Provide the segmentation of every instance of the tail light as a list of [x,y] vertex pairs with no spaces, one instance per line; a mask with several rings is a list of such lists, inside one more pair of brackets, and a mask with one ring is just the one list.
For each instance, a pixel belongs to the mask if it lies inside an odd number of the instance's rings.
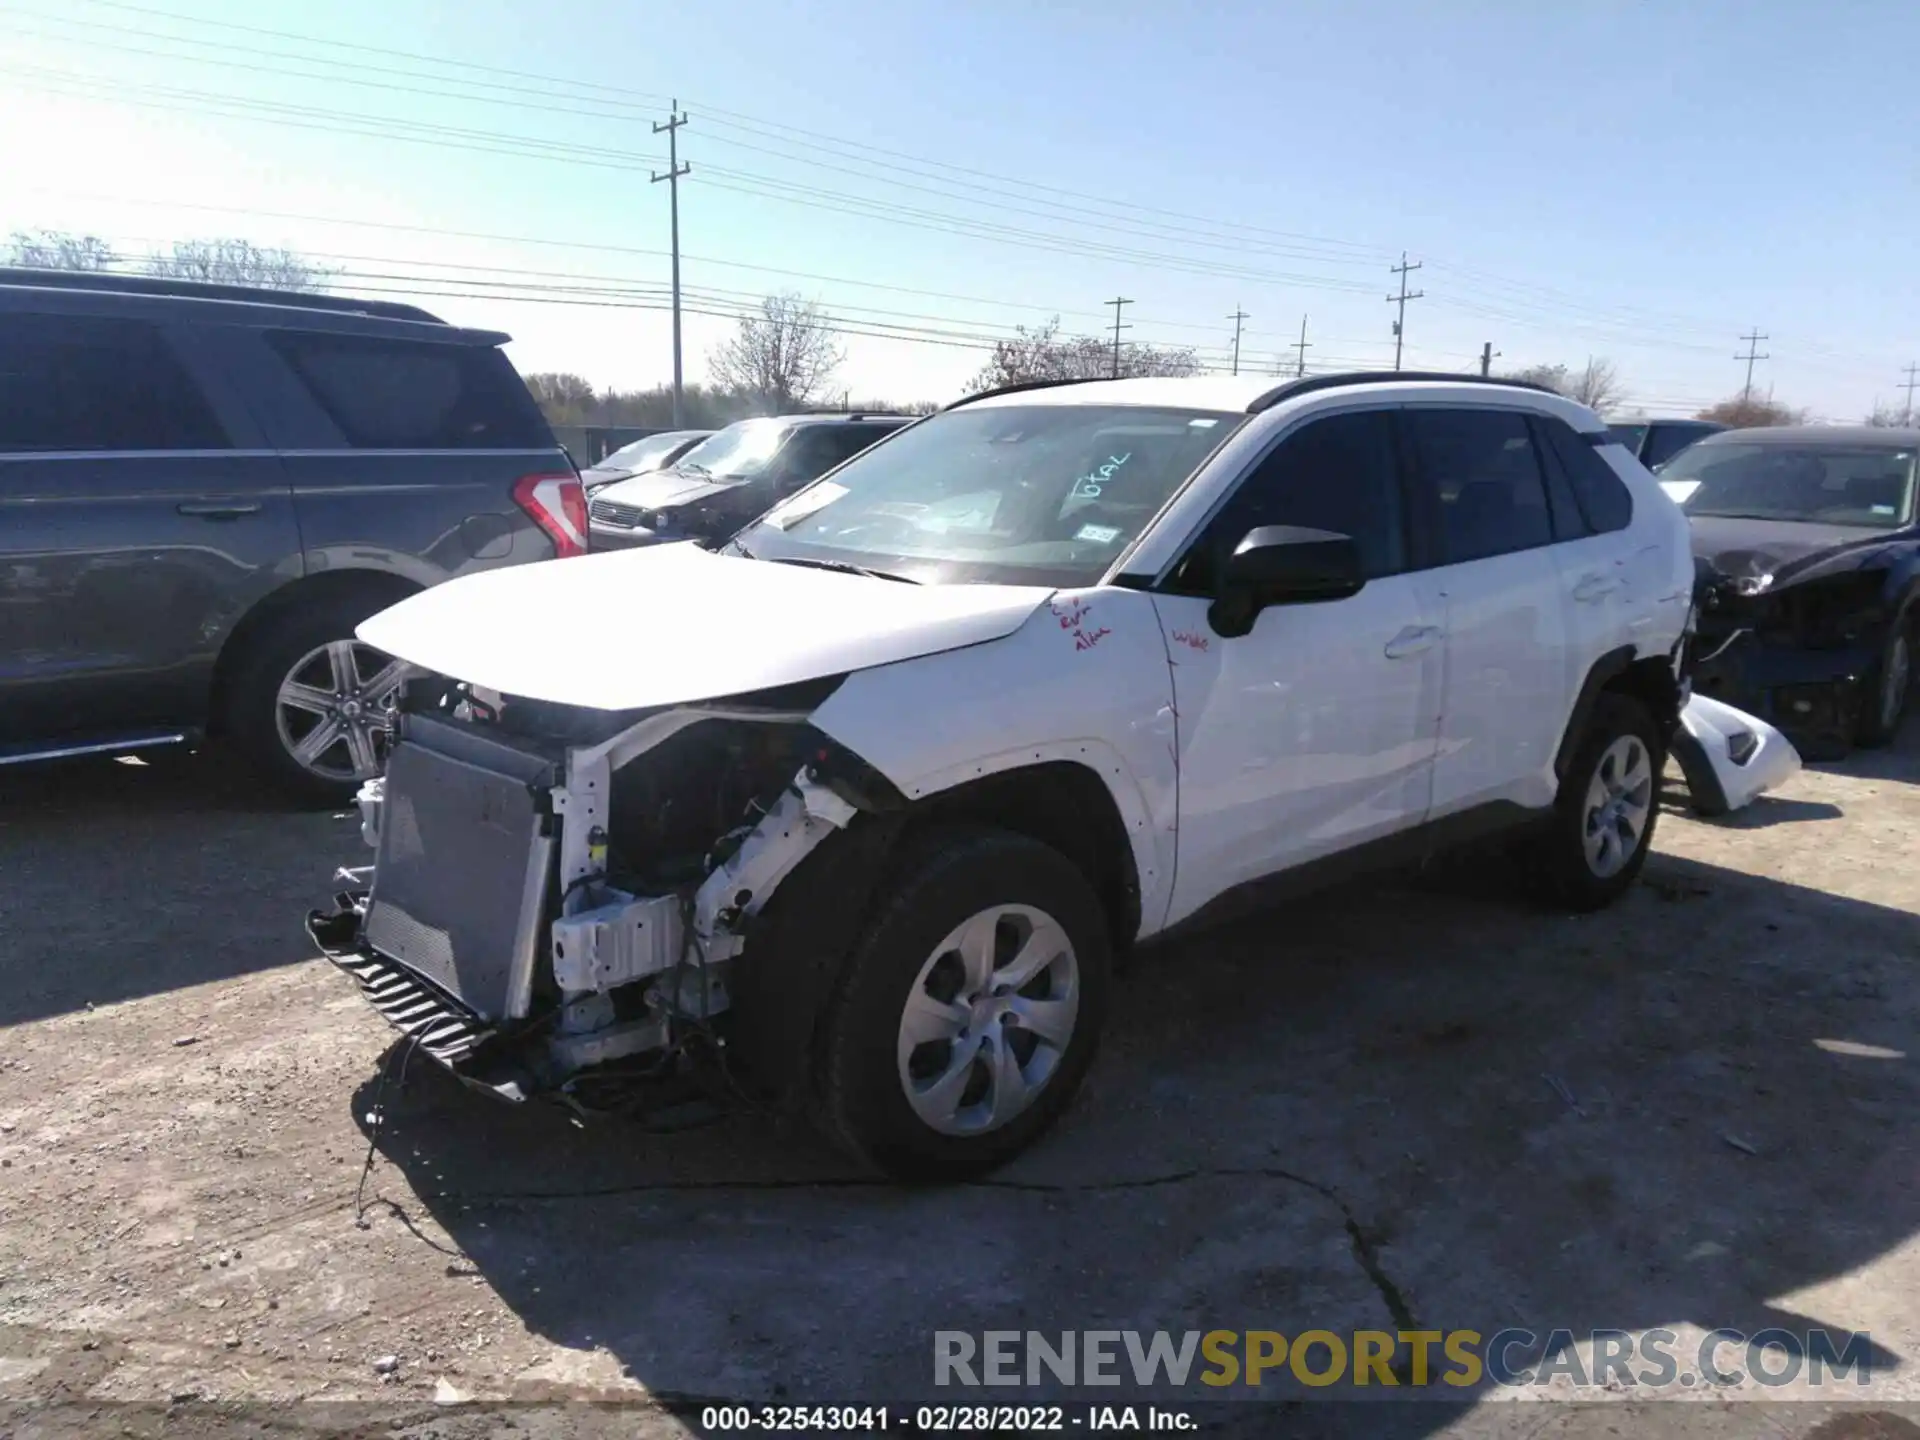
[[553,542],[557,559],[587,554],[589,528],[587,504],[582,485],[577,474],[539,474],[524,476],[513,485],[512,495],[514,500]]

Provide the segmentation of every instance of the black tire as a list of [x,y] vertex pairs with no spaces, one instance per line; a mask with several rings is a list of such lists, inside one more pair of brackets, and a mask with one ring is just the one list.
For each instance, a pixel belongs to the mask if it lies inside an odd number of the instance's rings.
[[[915,843],[845,964],[824,1018],[816,1062],[816,1117],[825,1132],[859,1161],[900,1181],[956,1181],[991,1171],[1024,1149],[1051,1125],[1070,1102],[1094,1057],[1105,1014],[1111,971],[1111,943],[1102,906],[1086,877],[1058,852],[1031,839],[999,830],[951,828],[925,834]],[[946,1133],[921,1118],[907,1098],[899,1047],[905,1007],[926,966],[950,963],[935,958],[936,947],[970,917],[1002,905],[1030,907],[1050,918],[1065,932],[1077,973],[1078,1008],[1066,1043],[1026,1107],[998,1126],[968,1134]],[[1032,1034],[987,1026],[982,1050],[1032,1041]],[[957,1074],[950,1049],[935,1061]],[[996,952],[1003,932],[995,927]]]
[[[1867,748],[1885,747],[1896,737],[1909,706],[1912,689],[1916,625],[1911,616],[1904,614],[1889,628],[1888,637],[1879,659],[1861,687],[1861,707],[1854,738],[1857,745]],[[1902,671],[1905,676],[1905,684],[1896,683]],[[1898,694],[1888,693],[1897,686]]]
[[221,719],[224,733],[258,772],[280,794],[295,804],[314,807],[340,807],[350,802],[362,781],[334,778],[315,773],[294,756],[283,741],[277,719],[280,687],[298,662],[331,642],[352,640],[356,626],[400,598],[391,593],[369,590],[331,590],[268,620],[260,630],[243,641],[245,648],[237,657],[225,692]]
[[[1575,911],[1596,911],[1616,901],[1633,884],[1646,860],[1659,812],[1659,779],[1668,751],[1661,729],[1645,707],[1624,695],[1603,692],[1597,699],[1578,746],[1562,780],[1552,816],[1536,838],[1531,852],[1538,887],[1549,901]],[[1644,823],[1630,849],[1619,841],[1619,830],[1613,830],[1617,847],[1626,853],[1618,865],[1599,866],[1589,855],[1590,798],[1604,760],[1617,761],[1619,745],[1630,754],[1633,740],[1645,753],[1647,764]]]

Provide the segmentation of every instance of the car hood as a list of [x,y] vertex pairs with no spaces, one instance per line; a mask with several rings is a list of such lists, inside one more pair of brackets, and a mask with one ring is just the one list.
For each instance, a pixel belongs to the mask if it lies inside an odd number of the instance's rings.
[[668,508],[738,489],[742,485],[751,482],[747,479],[719,479],[690,472],[669,469],[633,475],[598,492],[596,498],[644,509]]
[[737,695],[873,667],[998,639],[1018,629],[1054,592],[1044,587],[913,584],[712,553],[683,543],[502,568],[456,579],[416,594],[364,622],[356,632],[365,643],[439,674],[509,695],[608,710],[629,710]]
[[1875,553],[1889,543],[1887,533],[1850,526],[1701,515],[1689,517],[1693,552],[1720,574],[1731,577],[1771,575],[1777,585],[1836,556]]
[[580,471],[580,477],[583,485],[589,488],[607,485],[627,478],[637,473],[624,467],[613,467],[593,466]]

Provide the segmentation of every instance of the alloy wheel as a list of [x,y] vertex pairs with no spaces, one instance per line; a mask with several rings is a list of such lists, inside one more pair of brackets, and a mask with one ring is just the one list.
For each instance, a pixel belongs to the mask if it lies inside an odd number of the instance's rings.
[[281,744],[296,763],[315,776],[328,781],[366,780],[380,774],[384,765],[389,713],[413,668],[355,640],[334,640],[310,651],[291,667],[278,689],[275,720]]

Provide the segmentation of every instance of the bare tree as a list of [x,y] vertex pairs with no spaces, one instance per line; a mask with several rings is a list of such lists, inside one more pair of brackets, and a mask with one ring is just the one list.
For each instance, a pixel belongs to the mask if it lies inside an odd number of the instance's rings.
[[578,374],[556,372],[540,372],[527,375],[524,381],[550,424],[587,424],[599,419],[600,401],[592,385]]
[[1616,368],[1608,359],[1589,357],[1581,372],[1571,378],[1566,394],[1571,398],[1597,412],[1604,412],[1617,406],[1624,398],[1624,389],[1619,380]]
[[1876,401],[1873,410],[1864,420],[1865,425],[1877,428],[1908,428],[1914,424],[1914,415],[1911,410],[1895,407]]
[[10,236],[8,264],[19,267],[71,271],[97,272],[109,269],[116,257],[106,241],[94,235],[80,235],[44,229],[32,232],[16,231]]
[[169,252],[151,254],[143,267],[151,275],[188,280],[251,286],[300,292],[324,292],[332,273],[289,249],[260,247],[240,237],[202,240],[175,241]]
[[1698,418],[1716,422],[1734,428],[1754,428],[1803,424],[1807,418],[1807,411],[1757,397],[1734,396],[1698,412]]
[[1536,364],[1507,373],[1506,378],[1542,386],[1560,394],[1566,394],[1571,383],[1566,365],[1548,364]]
[[716,386],[748,395],[778,413],[805,406],[823,389],[844,359],[844,351],[834,338],[819,307],[794,293],[765,297],[758,313],[741,317],[736,334],[709,354],[709,370]]
[[1589,357],[1578,373],[1561,364],[1537,364],[1509,373],[1508,377],[1543,386],[1600,412],[1617,407],[1626,397],[1614,363],[1603,358]]
[[[1043,325],[1032,328],[1017,326],[1013,338],[997,341],[989,362],[972,378],[969,389],[978,390],[1029,381],[1110,378],[1117,372],[1112,341],[1095,335],[1062,336],[1060,319],[1057,315]],[[1154,376],[1190,376],[1198,373],[1201,367],[1193,349],[1133,343],[1120,347],[1117,371],[1119,377]]]

